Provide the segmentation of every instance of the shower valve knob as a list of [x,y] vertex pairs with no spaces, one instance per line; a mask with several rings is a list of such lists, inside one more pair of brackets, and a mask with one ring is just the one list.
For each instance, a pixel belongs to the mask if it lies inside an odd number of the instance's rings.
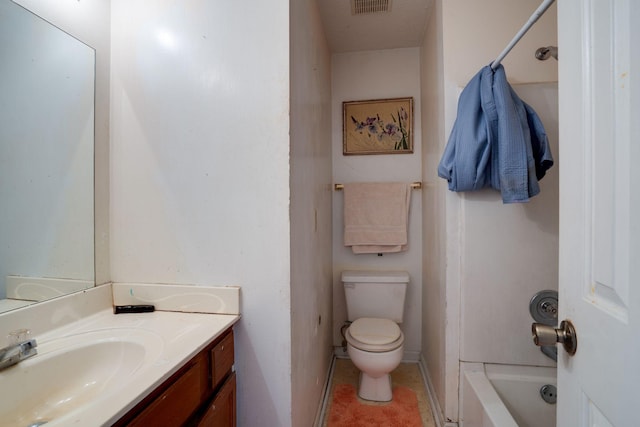
[[577,348],[577,339],[575,327],[573,325],[569,320],[563,320],[558,328],[537,323],[532,323],[532,336],[534,343],[538,346],[552,346],[560,342],[569,355],[574,355]]

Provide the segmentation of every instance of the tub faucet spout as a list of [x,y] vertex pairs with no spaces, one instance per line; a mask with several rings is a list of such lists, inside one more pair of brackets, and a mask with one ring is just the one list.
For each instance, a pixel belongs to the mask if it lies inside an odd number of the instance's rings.
[[37,354],[37,344],[35,339],[30,339],[25,341],[19,342],[0,349],[0,370],[4,369],[19,363],[19,362]]

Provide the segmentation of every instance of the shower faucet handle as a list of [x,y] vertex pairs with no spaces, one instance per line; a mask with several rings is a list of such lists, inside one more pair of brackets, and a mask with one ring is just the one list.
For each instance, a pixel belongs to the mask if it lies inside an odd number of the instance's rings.
[[532,317],[536,322],[551,326],[556,326],[558,322],[558,292],[555,290],[544,290],[536,293],[531,299],[529,305],[529,310]]
[[569,355],[573,356],[577,349],[577,339],[575,327],[573,325],[570,320],[563,320],[558,328],[538,323],[532,323],[532,336],[534,343],[538,346],[551,346],[557,343],[561,343]]

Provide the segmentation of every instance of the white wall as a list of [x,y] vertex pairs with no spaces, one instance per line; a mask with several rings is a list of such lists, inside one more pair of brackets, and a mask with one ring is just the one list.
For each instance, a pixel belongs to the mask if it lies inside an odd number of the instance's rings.
[[332,350],[332,327],[331,192],[330,188],[331,180],[331,57],[324,35],[316,1],[312,0],[291,1],[291,230],[291,337],[292,426],[309,426],[320,406],[323,388],[329,367]]
[[421,94],[423,117],[423,195],[423,250],[422,329],[421,356],[440,408],[444,408],[446,389],[457,388],[456,374],[447,376],[447,345],[457,344],[457,340],[445,339],[454,327],[453,336],[457,335],[457,322],[451,320],[447,321],[447,310],[457,309],[455,305],[446,306],[446,243],[446,222],[444,198],[446,187],[437,175],[437,165],[445,145],[444,124],[444,92],[442,26],[442,4],[436,1],[430,10],[424,39],[421,49]]
[[[422,137],[420,87],[420,53],[418,48],[400,49],[334,54],[332,65],[332,122],[333,178],[335,183],[379,181],[391,181],[412,182],[421,180]],[[333,193],[333,220],[334,320],[333,330],[335,346],[341,346],[340,328],[346,319],[346,308],[340,274],[345,269],[402,270],[409,272],[411,280],[407,293],[404,320],[401,327],[405,335],[405,358],[418,360],[420,350],[422,270],[422,202],[420,190],[413,190],[409,218],[409,251],[381,256],[374,254],[353,255],[350,248],[343,246],[343,194],[339,191]],[[342,155],[342,102],[348,101],[391,98],[414,97],[414,153],[406,154],[346,156]]]
[[241,285],[241,320],[236,329],[236,366],[238,374],[238,426],[266,425],[285,426],[291,425],[291,328],[289,186],[289,1],[212,2],[195,0],[176,2],[165,0],[136,2],[112,1],[112,58],[111,269],[113,281],[184,283],[203,285]]
[[[513,85],[518,95],[538,112],[547,132],[556,164],[540,182],[541,192],[528,203],[503,205],[499,193],[489,190],[465,194],[463,203],[462,224],[462,259],[464,264],[461,281],[461,334],[460,361],[547,366],[555,366],[555,362],[543,355],[531,340],[530,326],[533,320],[529,312],[529,302],[536,292],[547,289],[557,290],[558,279],[558,95],[556,83]],[[496,326],[500,331],[501,339],[496,339]]]
[[[472,194],[452,193],[446,190],[446,182],[442,179],[427,201],[443,207],[425,214],[425,240],[431,236],[442,243],[433,248],[441,259],[429,263],[429,267],[437,270],[427,272],[424,322],[437,322],[438,328],[427,325],[423,337],[423,347],[426,362],[445,420],[456,421],[458,416],[458,374],[460,359],[464,357],[484,358],[497,349],[473,337],[479,328],[499,329],[502,323],[509,323],[527,307],[533,284],[543,289],[552,288],[553,266],[544,268],[544,273],[525,277],[532,271],[526,257],[538,251],[553,259],[553,217],[555,208],[552,178],[547,177],[541,182],[545,195],[525,206],[503,206],[501,200],[489,190]],[[423,88],[424,96],[441,101],[443,111],[429,113],[430,120],[437,120],[444,128],[444,134],[434,135],[434,146],[438,146],[441,154],[455,119],[458,95],[471,77],[482,67],[490,63],[502,50],[539,5],[539,0],[510,1],[506,0],[491,0],[480,2],[473,0],[436,0],[435,15],[430,23],[442,24],[442,33],[428,29],[423,48],[423,83],[440,85],[438,89]],[[556,11],[553,5],[503,61],[509,81],[513,83],[554,82],[557,78],[557,63],[553,59],[543,62],[535,59],[534,52],[538,47],[556,44]],[[508,251],[510,261],[517,260],[519,264],[506,267],[504,262],[486,259],[491,252],[503,254]],[[425,175],[437,165],[432,156],[425,155]],[[510,224],[512,236],[504,237],[500,224]],[[429,63],[427,58],[441,62],[442,74]],[[504,312],[500,308],[510,306],[515,301],[523,301],[523,307],[510,307]],[[527,244],[513,246],[514,235]],[[442,55],[435,53],[442,43]],[[429,216],[436,221],[430,226]],[[434,300],[441,305],[434,308]],[[494,315],[500,311],[499,321]]]
[[109,239],[109,137],[110,81],[111,40],[110,35],[110,0],[88,0],[80,2],[76,0],[18,0],[17,2],[95,49],[95,119],[94,162],[95,232],[95,279],[97,284],[110,282]]

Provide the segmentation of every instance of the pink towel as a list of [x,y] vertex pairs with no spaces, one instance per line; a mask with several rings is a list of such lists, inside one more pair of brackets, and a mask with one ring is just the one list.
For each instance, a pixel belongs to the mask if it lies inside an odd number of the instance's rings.
[[344,185],[344,246],[351,246],[354,253],[387,253],[398,252],[407,250],[408,235],[407,231],[410,200],[411,192],[409,183],[353,183]]

